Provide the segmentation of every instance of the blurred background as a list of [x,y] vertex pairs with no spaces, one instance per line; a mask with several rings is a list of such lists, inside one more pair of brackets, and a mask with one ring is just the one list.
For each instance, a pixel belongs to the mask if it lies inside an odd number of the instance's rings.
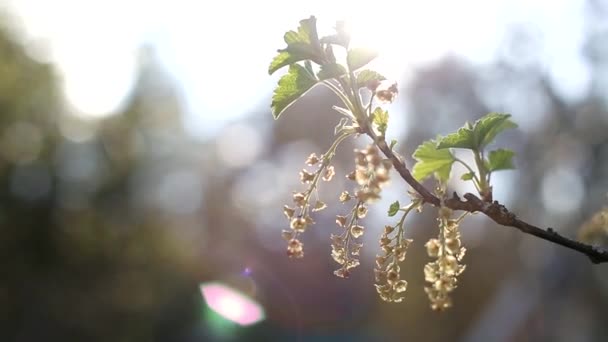
[[[450,132],[490,111],[510,112],[520,127],[501,136],[496,144],[515,149],[517,170],[496,173],[493,196],[525,220],[575,238],[580,225],[608,203],[608,0],[371,2],[303,0],[299,2],[249,1],[202,2],[179,0],[142,1],[2,0],[0,10],[0,341],[600,341],[608,339],[608,265],[593,265],[583,256],[474,215],[462,224],[466,269],[454,294],[455,307],[444,313],[431,312],[423,287],[424,243],[437,234],[432,209],[408,219],[408,235],[414,239],[401,273],[410,284],[403,304],[382,303],[373,286],[373,264],[388,205],[395,200],[407,203],[406,184],[394,175],[392,184],[367,217],[361,265],[347,281],[333,276],[329,234],[336,231],[334,215],[349,209],[336,201],[342,189],[351,190],[343,177],[352,167],[352,148],[369,143],[364,137],[341,145],[336,162],[337,180],[323,184],[320,194],[330,207],[315,217],[317,224],[304,235],[305,259],[288,260],[280,233],[287,225],[280,209],[300,187],[298,173],[310,152],[323,153],[332,142],[333,128],[340,117],[330,109],[337,101],[325,88],[316,88],[275,122],[269,110],[272,89],[282,73],[267,76],[268,63],[283,43],[282,34],[310,15],[317,15],[321,32],[328,32],[338,18],[352,22],[355,44],[376,47],[382,54],[373,64],[384,75],[399,82],[400,96],[392,106],[388,137],[398,139],[397,151],[408,157],[422,140]],[[455,182],[452,189],[462,192],[473,190]]]

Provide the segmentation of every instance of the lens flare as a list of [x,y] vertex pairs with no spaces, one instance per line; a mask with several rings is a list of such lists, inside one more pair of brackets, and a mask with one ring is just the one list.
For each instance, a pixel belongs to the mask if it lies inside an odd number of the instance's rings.
[[219,283],[208,283],[199,285],[204,299],[209,307],[218,314],[226,319],[236,323],[242,326],[246,326],[254,324],[261,321],[265,318],[264,310],[257,302],[234,289]]

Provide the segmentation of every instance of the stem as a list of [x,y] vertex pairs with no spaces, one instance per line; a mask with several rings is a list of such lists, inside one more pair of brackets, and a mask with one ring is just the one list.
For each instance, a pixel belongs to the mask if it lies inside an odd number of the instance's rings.
[[[497,201],[489,202],[484,201],[472,193],[466,193],[464,201],[456,195],[446,200],[444,205],[454,210],[463,210],[471,213],[478,212],[482,212],[499,225],[511,227],[515,228],[523,232],[562,246],[586,255],[594,264],[608,262],[608,250],[567,238],[559,234],[552,228],[543,229],[525,222],[519,219],[504,206]],[[440,206],[440,200],[428,190],[412,176],[405,163],[395,155],[383,138],[381,139],[376,136],[372,130],[368,128],[363,133],[367,134],[384,154],[391,160],[396,170],[400,175],[420,196],[421,203],[428,203],[435,206]]]
[[344,93],[344,92],[337,87],[332,83],[326,80],[321,83],[324,85],[334,92],[340,99],[349,110],[355,115],[355,109],[349,98]]
[[487,171],[485,165],[483,156],[483,152],[477,151],[479,150],[474,150],[475,161],[480,174],[479,178],[480,180],[480,188],[479,192],[481,196],[485,199],[489,193],[489,186],[487,176]]
[[464,166],[473,176],[474,183],[478,191],[482,191],[480,189],[480,183],[479,179],[476,174],[470,166],[466,163],[460,159],[456,157],[454,157],[454,159],[457,163],[458,162]]

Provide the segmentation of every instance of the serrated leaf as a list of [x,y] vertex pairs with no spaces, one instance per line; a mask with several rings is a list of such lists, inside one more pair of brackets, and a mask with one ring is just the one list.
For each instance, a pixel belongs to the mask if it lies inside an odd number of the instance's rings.
[[316,18],[312,15],[310,18],[301,20],[297,31],[288,31],[284,36],[284,41],[289,45],[284,49],[278,50],[279,54],[273,58],[268,70],[269,75],[284,67],[303,60],[312,60],[321,65],[323,59],[322,48],[317,34],[316,23]]
[[357,87],[359,88],[367,86],[368,83],[375,81],[383,81],[387,79],[382,75],[377,72],[367,69],[366,69],[359,72],[356,77],[357,77]]
[[280,79],[277,86],[274,91],[271,106],[273,117],[276,119],[296,100],[313,87],[317,82],[309,73],[305,68],[297,64],[292,64],[289,68],[289,72]]
[[389,118],[389,114],[388,111],[384,110],[380,107],[376,107],[373,113],[372,114],[372,119],[373,123],[377,125],[379,131],[384,135],[386,131],[388,123]]
[[438,149],[453,148],[460,148],[473,149],[475,148],[474,135],[472,130],[468,128],[464,127],[459,129],[456,133],[452,133],[440,139],[437,147]]
[[474,174],[473,172],[469,172],[464,174],[461,176],[461,179],[465,181],[472,180],[474,178]]
[[512,117],[510,114],[496,113],[489,113],[475,122],[473,130],[475,139],[475,144],[479,149],[491,143],[499,133],[507,129],[514,128],[518,126],[508,118]]
[[400,208],[400,204],[399,201],[394,201],[390,206],[388,210],[388,216],[390,217],[395,216],[398,212]]
[[413,168],[412,173],[416,180],[421,181],[434,174],[442,182],[447,181],[453,164],[455,160],[451,152],[447,149],[438,149],[436,140],[429,140],[419,145],[413,155],[414,159],[417,161]]
[[346,68],[343,66],[337,63],[329,63],[331,64],[327,64],[321,65],[321,69],[317,75],[320,80],[325,80],[327,79],[336,78],[343,75],[347,73]]
[[488,167],[489,171],[505,170],[510,169],[515,169],[515,167],[512,160],[515,154],[513,151],[506,149],[496,149],[498,150],[491,151],[488,156]]
[[378,53],[374,50],[366,48],[355,48],[349,50],[347,54],[347,63],[351,71],[356,70],[366,65],[378,56]]

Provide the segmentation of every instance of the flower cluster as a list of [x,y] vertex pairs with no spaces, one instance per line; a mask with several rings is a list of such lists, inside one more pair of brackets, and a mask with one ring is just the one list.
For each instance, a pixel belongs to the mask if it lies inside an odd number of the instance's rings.
[[465,253],[466,249],[461,246],[460,234],[458,229],[460,221],[464,216],[462,216],[458,219],[452,219],[452,210],[443,206],[439,210],[438,220],[440,232],[438,238],[429,240],[425,245],[429,256],[437,259],[426,264],[424,270],[425,280],[432,285],[424,288],[427,294],[431,303],[431,309],[440,311],[449,308],[452,304],[449,294],[457,287],[457,276],[461,274],[465,269],[465,265],[460,264]]
[[354,171],[347,175],[348,179],[356,181],[359,186],[353,197],[346,191],[342,192],[339,199],[343,203],[347,202],[354,198],[356,202],[348,215],[336,215],[336,223],[341,229],[340,235],[332,234],[331,237],[332,257],[341,267],[334,272],[337,277],[347,278],[350,274],[350,270],[360,264],[358,257],[362,244],[355,241],[363,235],[365,227],[360,224],[360,220],[366,216],[368,211],[367,204],[372,202],[380,198],[381,189],[389,180],[389,173],[391,164],[381,158],[376,148],[372,144],[366,148],[362,150],[355,149],[355,162],[356,166]]
[[282,236],[287,242],[287,255],[291,258],[303,258],[303,244],[298,238],[299,234],[303,233],[309,226],[315,224],[309,213],[322,210],[327,207],[325,203],[317,199],[314,205],[311,205],[311,198],[318,186],[319,180],[330,181],[335,174],[334,167],[329,165],[330,159],[323,156],[319,157],[313,153],[306,160],[306,165],[311,166],[319,165],[316,171],[310,172],[304,169],[300,172],[300,182],[309,186],[304,192],[293,192],[293,201],[296,207],[291,207],[286,204],[283,208],[283,213],[289,221],[290,229],[282,231]]
[[356,191],[355,196],[359,201],[366,203],[372,203],[380,198],[381,189],[390,181],[389,174],[392,164],[390,160],[384,159],[379,155],[377,148],[373,145],[369,145],[368,147],[362,150],[355,149],[355,170],[346,177],[352,180],[356,181],[360,188]]
[[[375,287],[381,299],[388,302],[401,302],[403,298],[400,294],[406,291],[407,287],[407,281],[401,279],[399,263],[404,261],[407,250],[410,244],[413,240],[403,238],[403,218],[396,227],[387,225],[380,239],[380,245],[384,255],[376,255],[376,266],[374,270],[375,276]],[[390,236],[393,232],[397,233],[391,238]]]

